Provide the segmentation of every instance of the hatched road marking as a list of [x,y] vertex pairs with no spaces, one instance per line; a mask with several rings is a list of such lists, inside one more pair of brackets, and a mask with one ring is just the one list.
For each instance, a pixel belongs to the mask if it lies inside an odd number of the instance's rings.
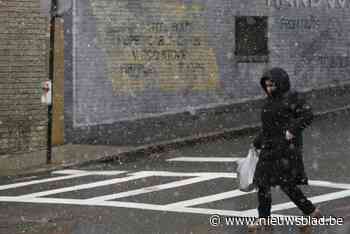
[[[253,192],[246,193],[236,189],[224,192],[176,202],[163,205],[134,202],[116,201],[111,201],[114,199],[122,198],[180,187],[220,178],[226,178],[233,179],[237,178],[236,173],[206,172],[196,172],[192,173],[184,172],[154,171],[141,171],[129,173],[126,171],[94,171],[72,170],[63,170],[53,172],[54,175],[64,175],[47,179],[42,179],[0,186],[0,190],[4,190],[63,180],[82,177],[90,175],[113,176],[125,173],[125,176],[96,182],[67,187],[16,196],[0,196],[0,202],[7,202],[28,203],[49,204],[64,204],[88,206],[97,206],[118,207],[160,211],[164,211],[185,213],[229,215],[230,216],[257,216],[257,209],[252,209],[240,211],[234,210],[224,210],[192,207],[197,205],[206,204],[222,200],[246,195]],[[89,189],[140,179],[143,179],[151,176],[168,177],[190,177],[185,179],[180,179],[177,181],[126,191],[118,193],[84,199],[47,198],[49,197],[42,197],[67,192]],[[350,197],[350,184],[339,183],[335,183],[327,181],[312,180],[308,181],[311,186],[317,186],[331,188],[340,189],[342,190],[308,198],[315,203],[330,201],[347,197]],[[276,204],[271,209],[274,212],[296,207],[291,201],[286,203]],[[282,216],[276,214],[273,216]]]

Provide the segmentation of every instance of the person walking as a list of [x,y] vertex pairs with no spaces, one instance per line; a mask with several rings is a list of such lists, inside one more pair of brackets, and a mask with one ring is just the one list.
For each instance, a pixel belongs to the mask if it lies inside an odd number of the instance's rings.
[[[320,209],[313,204],[302,192],[298,185],[308,185],[308,179],[304,168],[302,152],[303,144],[302,133],[304,129],[312,123],[313,117],[312,108],[298,92],[290,89],[290,80],[286,71],[281,68],[275,67],[265,72],[260,81],[261,87],[266,92],[267,97],[261,111],[261,118],[262,126],[261,130],[254,140],[252,144],[255,148],[260,150],[259,159],[255,170],[253,182],[257,186],[258,208],[258,217],[268,219],[271,215],[271,186],[280,186],[281,190],[287,195],[304,214],[313,217],[321,217]],[[258,226],[254,225],[249,227],[253,232]]]

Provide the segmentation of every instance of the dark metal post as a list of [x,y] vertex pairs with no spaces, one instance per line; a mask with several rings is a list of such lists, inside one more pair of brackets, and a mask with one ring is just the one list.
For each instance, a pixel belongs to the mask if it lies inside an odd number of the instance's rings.
[[51,2],[50,17],[50,38],[49,59],[49,79],[51,82],[51,91],[52,93],[51,104],[48,105],[48,117],[47,138],[47,155],[46,160],[47,164],[51,164],[52,160],[52,117],[53,95],[53,91],[54,69],[54,64],[55,42],[55,23],[57,4],[57,0],[52,0]]

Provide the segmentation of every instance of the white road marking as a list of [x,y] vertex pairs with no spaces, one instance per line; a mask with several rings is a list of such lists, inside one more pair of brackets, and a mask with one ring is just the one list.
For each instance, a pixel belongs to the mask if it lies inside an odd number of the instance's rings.
[[[237,178],[236,173],[208,172],[195,172],[191,173],[185,172],[153,171],[138,171],[140,172],[130,173],[124,177],[111,179],[80,185],[45,191],[17,196],[0,196],[0,202],[38,203],[39,204],[64,204],[90,206],[95,206],[118,207],[151,210],[185,213],[208,214],[215,214],[233,216],[257,216],[257,209],[252,209],[240,211],[230,210],[223,210],[192,207],[197,205],[209,203],[225,199],[246,195],[247,193],[236,190],[229,191],[163,205],[131,202],[111,201],[109,200],[125,197],[134,196],[140,194],[178,187],[188,185],[218,178],[227,178],[232,179]],[[137,179],[145,178],[152,176],[177,177],[193,177],[190,178],[158,185],[146,187],[134,190],[87,199],[73,199],[49,198],[41,197],[55,194],[110,185]],[[68,170],[63,170],[52,173],[55,174],[67,174],[69,175],[52,178],[0,186],[0,190],[25,186],[36,184],[62,180],[90,175],[116,175],[127,172],[123,171],[90,171]],[[342,190],[309,198],[312,202],[317,203],[350,197],[350,184],[316,180],[309,180],[310,186],[319,186],[338,189]],[[291,201],[286,203],[278,204],[272,206],[272,212],[293,208],[296,206]],[[272,215],[275,216],[285,216],[283,215]]]
[[52,174],[60,174],[73,175],[77,175],[81,174],[86,173],[93,175],[111,176],[120,174],[128,172],[126,171],[117,171],[113,170],[107,171],[91,171],[79,170],[67,169],[65,170],[61,170],[52,172]]
[[[35,180],[26,182],[22,182],[13,184],[4,185],[0,186],[0,190],[4,190],[22,187],[32,185],[45,183],[71,179],[76,178],[93,175],[103,175],[99,173],[101,172],[92,171],[94,172],[82,171],[74,170],[65,170],[65,173],[61,173],[64,171],[59,171],[52,173],[55,174],[67,174],[69,175],[57,177],[44,179],[40,180]],[[113,171],[109,174],[111,175],[115,175],[125,173],[125,171]],[[71,172],[73,173],[68,173]]]
[[153,176],[177,177],[186,176],[194,176],[205,177],[210,179],[222,177],[225,178],[236,178],[237,175],[233,173],[188,173],[178,172],[156,171],[140,171],[142,172],[133,173],[133,176],[130,176],[121,178],[117,178],[96,182],[80,185],[75,186],[67,187],[51,190],[28,194],[22,195],[19,197],[23,198],[36,197],[40,197],[47,196],[55,194],[68,192],[105,186],[112,184],[120,183],[143,178]]
[[146,187],[139,189],[113,194],[103,196],[95,197],[89,199],[85,199],[88,201],[92,201],[94,202],[99,201],[103,201],[112,200],[125,197],[134,196],[147,193],[163,190],[174,188],[178,187],[192,184],[202,182],[209,180],[216,179],[213,177],[196,177],[194,178],[171,182],[159,185]]
[[[71,205],[94,206],[117,207],[139,209],[145,210],[162,211],[182,213],[189,213],[202,214],[215,215],[213,214],[232,216],[246,216],[248,213],[244,211],[224,210],[201,208],[178,207],[170,208],[166,205],[162,205],[142,203],[129,202],[109,201],[88,202],[87,200],[73,199],[49,198],[30,198],[22,200],[17,197],[0,197],[0,202],[13,202],[45,204],[52,204]],[[275,216],[285,216],[283,215],[272,215]],[[254,216],[254,212],[252,212],[251,215]]]
[[47,196],[55,194],[68,192],[99,187],[118,183],[127,182],[127,181],[139,179],[147,177],[142,173],[139,174],[125,177],[106,180],[91,183],[80,185],[75,186],[67,187],[51,190],[28,194],[19,196],[21,199],[25,199],[30,198]]
[[[254,211],[248,212],[244,211],[226,210],[213,209],[203,208],[182,207],[173,207],[168,209],[170,210],[168,211],[182,213],[187,213],[204,214],[211,215],[215,214],[225,216],[229,216],[248,217],[257,217],[258,215],[256,208]],[[277,217],[285,217],[286,215],[276,214],[272,214],[272,216]],[[287,215],[289,216],[294,216],[292,215]]]
[[188,162],[235,162],[240,160],[244,158],[234,157],[176,157],[174,158],[169,159],[166,161]]
[[170,208],[181,207],[189,207],[213,202],[226,199],[240,196],[245,195],[251,193],[253,193],[253,191],[248,193],[240,191],[241,190],[235,189],[237,190],[233,190],[221,193],[211,195],[197,198],[183,201],[169,204],[169,205],[166,206]]
[[89,173],[92,171],[78,170],[70,169],[66,169],[64,170],[60,170],[51,172],[51,174],[58,174],[71,175],[75,175],[85,173]]
[[309,180],[309,185],[314,186],[326,187],[330,188],[345,189],[349,189],[350,191],[350,184],[338,183],[325,181],[315,180]]
[[[350,196],[350,190],[342,190],[344,191],[335,192],[321,195],[308,198],[310,200],[315,204],[328,201],[335,200],[343,198],[348,197]],[[292,202],[285,202],[287,203],[276,204],[278,205],[273,205],[271,211],[275,212],[276,211],[284,210],[294,208],[296,207],[294,203]],[[250,209],[252,210],[247,210],[247,212],[252,212],[256,210],[257,209]]]
[[161,171],[143,171],[141,172],[150,176],[155,176],[174,177],[211,177],[231,178],[237,178],[237,174],[232,172],[228,173],[218,172],[179,172]]

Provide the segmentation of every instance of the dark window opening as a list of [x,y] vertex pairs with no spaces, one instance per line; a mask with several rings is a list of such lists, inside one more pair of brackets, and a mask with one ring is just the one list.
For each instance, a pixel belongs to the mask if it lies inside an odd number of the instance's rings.
[[268,29],[268,17],[264,16],[240,16],[236,17],[235,30],[235,54],[238,62],[267,62],[269,53],[268,48],[268,39],[267,35]]

